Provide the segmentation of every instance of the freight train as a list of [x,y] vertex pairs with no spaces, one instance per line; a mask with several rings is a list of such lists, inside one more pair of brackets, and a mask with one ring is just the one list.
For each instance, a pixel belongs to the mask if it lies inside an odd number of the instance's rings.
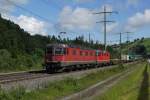
[[96,66],[97,65],[102,66],[106,65],[110,65],[111,64],[110,57],[110,53],[106,51],[103,51],[99,49],[98,50],[82,48],[77,46],[73,46],[62,44],[50,44],[46,46],[45,57],[45,65],[46,69],[48,72],[52,72],[66,70],[70,70],[83,69]]

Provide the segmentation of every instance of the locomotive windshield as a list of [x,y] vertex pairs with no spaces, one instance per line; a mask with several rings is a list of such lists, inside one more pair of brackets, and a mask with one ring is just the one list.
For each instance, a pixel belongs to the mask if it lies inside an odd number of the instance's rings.
[[66,49],[62,47],[63,48],[60,47],[59,47],[55,48],[54,52],[55,50],[55,55],[61,55],[66,54]]
[[61,47],[49,47],[46,49],[46,53],[49,54],[57,55],[61,55],[66,53],[66,49]]
[[48,47],[46,50],[46,53],[49,54],[53,54],[53,48],[52,47]]
[[63,54],[63,48],[55,48],[55,54],[60,55],[58,54]]

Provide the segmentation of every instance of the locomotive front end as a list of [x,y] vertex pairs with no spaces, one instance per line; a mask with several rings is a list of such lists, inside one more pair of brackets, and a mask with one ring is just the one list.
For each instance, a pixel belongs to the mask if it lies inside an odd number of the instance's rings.
[[61,63],[62,63],[64,59],[64,55],[66,51],[64,46],[60,45],[47,45],[45,52],[45,62],[46,70],[50,71],[54,71],[60,69],[61,69]]

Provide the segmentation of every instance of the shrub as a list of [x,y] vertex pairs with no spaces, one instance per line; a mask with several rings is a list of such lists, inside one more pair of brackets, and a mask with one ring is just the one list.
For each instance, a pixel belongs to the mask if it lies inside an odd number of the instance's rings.
[[10,52],[9,52],[5,49],[1,49],[0,52],[0,69],[12,69],[13,61],[14,61],[11,56]]

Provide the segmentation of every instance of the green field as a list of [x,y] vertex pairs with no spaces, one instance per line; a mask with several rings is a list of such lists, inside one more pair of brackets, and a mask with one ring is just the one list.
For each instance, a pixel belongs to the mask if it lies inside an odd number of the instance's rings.
[[99,82],[106,79],[107,78],[111,76],[124,71],[132,67],[129,67],[134,65],[132,64],[133,65],[128,65],[128,67],[115,67],[111,69],[107,69],[103,70],[93,73],[89,74],[86,76],[80,79],[67,78],[67,79],[61,81],[57,81],[49,84],[49,86],[47,86],[43,89],[37,89],[33,91],[26,91],[25,89],[21,88],[9,92],[5,92],[2,90],[1,89],[0,96],[0,100],[53,100],[59,97],[62,97],[73,93],[78,92],[84,89],[89,87],[90,86]]
[[132,74],[128,75],[129,76],[125,78],[119,82],[114,86],[107,91],[103,94],[102,95],[95,98],[95,100],[150,100],[149,95],[150,97],[150,85],[149,87],[150,81],[150,65],[146,63],[142,65],[141,64],[137,65],[139,66]]
[[132,48],[138,45],[144,45],[148,53],[150,52],[150,38],[144,38],[146,39],[141,40],[143,39],[139,40],[136,41],[132,42],[131,42],[127,44],[123,44],[125,45],[122,47],[122,50],[124,53],[128,51],[128,48]]

